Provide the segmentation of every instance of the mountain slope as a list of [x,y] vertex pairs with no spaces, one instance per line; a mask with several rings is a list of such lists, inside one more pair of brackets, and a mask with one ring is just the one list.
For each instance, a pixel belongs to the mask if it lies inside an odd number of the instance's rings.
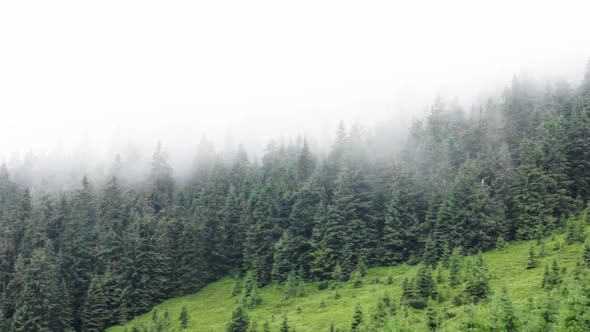
[[[379,299],[388,293],[397,305],[400,301],[404,277],[413,278],[416,274],[417,266],[402,265],[372,268],[364,278],[362,287],[355,289],[350,281],[334,289],[318,290],[318,283],[305,283],[305,296],[284,300],[285,285],[271,285],[261,288],[262,303],[249,312],[250,317],[256,320],[260,330],[263,323],[268,320],[272,331],[278,331],[281,323],[286,314],[290,325],[295,327],[297,332],[316,331],[329,331],[332,321],[337,328],[350,329],[354,307],[359,303],[363,310],[365,321],[369,321]],[[547,292],[541,288],[545,263],[549,263],[555,258],[562,269],[566,269],[565,278],[569,278],[584,247],[580,242],[563,246],[565,234],[544,238],[546,257],[538,257],[536,268],[526,270],[530,246],[534,244],[537,254],[540,248],[534,241],[512,242],[504,251],[494,250],[484,253],[483,257],[491,276],[490,284],[492,293],[499,294],[501,288],[505,287],[516,309],[525,312],[529,297],[537,300]],[[141,331],[150,326],[154,309],[161,314],[167,311],[172,325],[166,330],[180,330],[179,316],[183,306],[187,307],[190,317],[189,326],[185,331],[224,331],[238,298],[229,296],[235,280],[227,277],[217,282],[214,282],[195,294],[166,301],[155,307],[151,312],[136,318],[125,325],[109,328],[109,332],[132,331],[135,326]],[[443,282],[437,284],[442,299],[435,306],[438,313],[445,312],[440,329],[450,331],[459,329],[462,320],[466,319],[465,306],[453,304],[453,298],[464,289],[463,283],[453,288],[448,286],[448,270],[443,270]],[[426,330],[427,310],[407,309],[407,318],[400,319],[406,310],[398,312],[396,321],[392,321],[382,330],[403,330],[404,325],[410,330]],[[469,311],[468,315],[478,315],[478,305],[475,313]],[[389,276],[394,280],[390,285],[386,282]],[[556,249],[556,243],[562,244],[560,249]]]

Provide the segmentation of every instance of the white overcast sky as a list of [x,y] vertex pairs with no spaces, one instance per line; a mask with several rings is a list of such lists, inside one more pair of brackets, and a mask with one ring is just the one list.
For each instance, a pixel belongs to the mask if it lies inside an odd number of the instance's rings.
[[68,149],[74,149],[84,142],[106,149],[115,149],[126,140],[143,140],[151,144],[160,138],[166,145],[194,148],[203,134],[222,144],[230,131],[236,143],[264,142],[271,137],[291,137],[298,134],[314,135],[320,139],[331,136],[338,120],[373,122],[398,118],[402,123],[421,111],[438,95],[466,103],[509,82],[513,75],[523,73],[579,81],[590,53],[590,4],[586,1],[314,1],[4,1],[0,2],[0,156],[30,149],[34,151],[51,150],[58,144]]

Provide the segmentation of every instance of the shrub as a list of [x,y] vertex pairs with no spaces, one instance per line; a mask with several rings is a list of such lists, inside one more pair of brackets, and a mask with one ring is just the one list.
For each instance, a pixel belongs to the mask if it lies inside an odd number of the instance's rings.
[[328,281],[322,281],[317,284],[317,289],[319,290],[323,290],[328,289],[329,285],[330,285]]

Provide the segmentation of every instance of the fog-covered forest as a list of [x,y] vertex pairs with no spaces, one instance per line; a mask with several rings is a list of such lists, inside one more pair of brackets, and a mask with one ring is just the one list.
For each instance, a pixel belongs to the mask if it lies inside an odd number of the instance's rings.
[[0,332],[453,332],[457,331],[590,332],[590,39],[590,6],[585,0],[409,1],[233,1],[29,1],[0,1]]
[[[516,77],[500,96],[466,110],[440,99],[433,101],[428,116],[414,121],[405,139],[386,144],[373,128],[335,123],[333,141],[327,154],[309,144],[314,138],[301,137],[285,142],[269,142],[261,158],[254,158],[238,146],[233,154],[216,154],[214,146],[203,141],[195,155],[190,176],[178,177],[168,162],[165,141],[155,147],[146,176],[135,176],[127,155],[114,159],[104,177],[79,176],[76,185],[59,190],[43,188],[42,181],[33,189],[27,175],[36,157],[18,168],[0,168],[0,229],[1,327],[7,331],[100,331],[144,313],[163,300],[195,292],[208,283],[230,274],[244,275],[253,282],[249,294],[270,283],[282,284],[294,275],[303,280],[348,280],[361,271],[374,266],[423,263],[426,268],[435,268],[439,262],[448,262],[454,250],[463,255],[487,251],[505,242],[541,238],[566,225],[565,220],[584,211],[590,197],[590,72],[587,68],[583,83],[573,87],[564,82],[538,84]],[[469,302],[486,297],[485,291],[470,293]],[[411,301],[424,301],[430,294],[419,295]],[[590,310],[586,305],[581,313],[586,318]]]

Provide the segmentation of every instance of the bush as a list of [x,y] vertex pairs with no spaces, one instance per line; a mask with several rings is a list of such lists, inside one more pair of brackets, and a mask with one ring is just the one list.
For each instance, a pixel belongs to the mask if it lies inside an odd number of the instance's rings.
[[328,281],[322,281],[317,284],[317,289],[320,290],[324,290],[328,289],[329,285],[330,285]]
[[393,284],[393,277],[390,275],[388,275],[386,280],[386,284],[389,285]]
[[457,295],[452,298],[452,302],[454,306],[461,306],[467,303],[467,302],[463,293]]
[[427,299],[426,299],[422,297],[417,297],[409,300],[408,303],[412,308],[419,309],[419,310],[423,309],[427,307]]
[[362,287],[362,278],[361,273],[357,270],[352,273],[351,279],[354,288],[358,288]]

